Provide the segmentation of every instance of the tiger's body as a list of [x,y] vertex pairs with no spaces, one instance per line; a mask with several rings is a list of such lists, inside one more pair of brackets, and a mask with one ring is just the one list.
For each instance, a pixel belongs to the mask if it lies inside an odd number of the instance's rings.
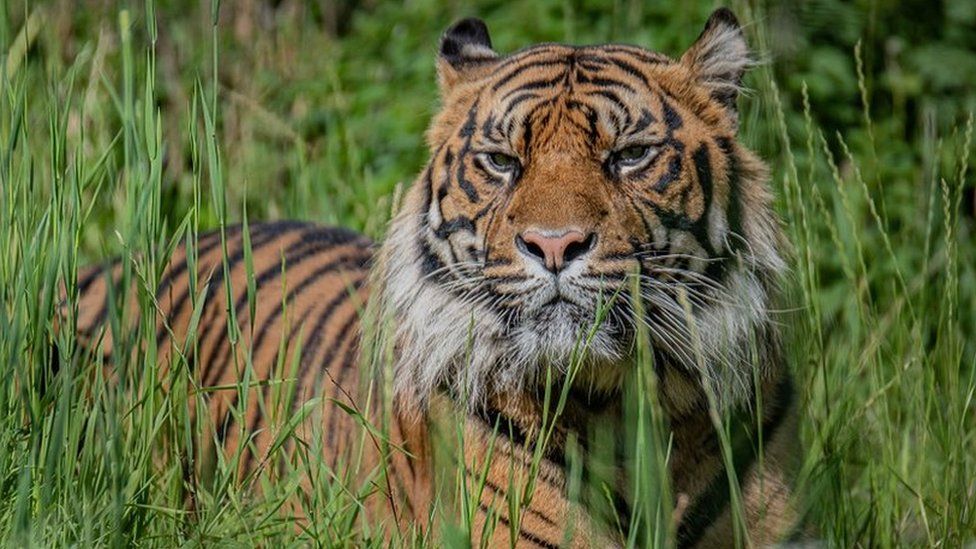
[[[330,375],[339,381],[348,378],[356,360],[359,315],[367,297],[366,279],[374,245],[365,237],[345,230],[292,221],[252,225],[248,231],[254,282],[255,312],[251,319],[246,275],[244,236],[240,224],[226,230],[227,261],[225,270],[223,242],[219,231],[201,235],[196,252],[198,286],[196,294],[191,288],[185,246],[177,249],[163,275],[156,294],[160,322],[156,332],[159,364],[170,365],[178,352],[186,354],[186,362],[196,367],[196,382],[201,388],[229,387],[209,399],[209,415],[214,418],[217,438],[232,450],[239,445],[238,415],[228,412],[232,409],[245,409],[253,412],[244,419],[259,451],[245,454],[244,467],[253,468],[275,433],[258,429],[263,420],[256,399],[267,398],[268,389],[251,391],[251,402],[241,403],[233,387],[239,383],[241,371],[249,355],[260,382],[272,376],[296,378],[294,407],[314,396],[311,391]],[[84,345],[97,350],[106,358],[111,358],[114,337],[110,329],[100,330],[109,306],[108,281],[119,282],[122,267],[118,261],[111,264],[91,267],[79,273],[78,330]],[[197,300],[204,300],[194,345],[185,345]],[[235,312],[241,339],[233,345],[229,334],[230,308]],[[340,414],[331,414],[325,423],[346,429]],[[300,345],[302,350],[297,365],[288,359]],[[135,296],[129,296],[128,305],[135,311]],[[231,293],[225,292],[225,280],[229,278]],[[288,371],[273,372],[282,364]],[[324,395],[342,398],[342,393]]]
[[[180,349],[202,387],[234,386],[244,364],[252,364],[255,380],[294,379],[294,408],[316,394],[373,415],[381,376],[363,355],[365,305],[390,322],[394,359],[388,440],[396,452],[368,451],[367,464],[386,464],[385,505],[397,522],[429,527],[431,505],[436,498],[437,424],[446,417],[463,417],[462,465],[475,485],[485,476],[471,536],[492,546],[599,546],[622,543],[631,522],[626,480],[609,482],[615,527],[590,519],[588,503],[569,501],[566,476],[569,445],[586,450],[594,426],[622,426],[626,419],[620,396],[633,371],[634,347],[643,326],[649,335],[663,408],[672,434],[668,466],[676,501],[675,540],[679,546],[732,546],[738,520],[752,544],[771,544],[789,531],[794,520],[789,488],[795,441],[792,387],[780,357],[776,329],[769,316],[784,243],[766,185],[767,173],[760,160],[736,141],[735,96],[750,58],[737,22],[726,9],[712,16],[698,40],[679,61],[631,46],[534,46],[504,58],[493,52],[483,23],[466,19],[449,30],[442,41],[439,68],[443,105],[428,133],[432,159],[408,193],[380,249],[351,232],[298,223],[255,225],[249,234],[254,276],[251,290],[246,276],[244,239],[240,227],[200,237],[196,273],[203,305],[195,344],[183,345],[194,316],[194,299],[183,248],[174,255],[156,292],[160,364],[169,364]],[[251,437],[244,470],[259,468],[276,435],[265,428],[268,391],[258,386],[242,404],[236,390],[214,391],[207,404],[220,443],[233,450],[242,444],[235,423],[245,421]],[[114,265],[81,272],[78,284],[78,332],[89,348],[111,355],[113,334],[103,326]],[[324,438],[321,459],[339,467],[359,427],[337,406],[324,406],[315,420]],[[544,398],[548,385],[566,379],[570,362],[579,366],[562,413],[553,420]],[[732,416],[732,455],[723,457],[715,412]],[[531,493],[513,517],[506,493],[528,486]],[[554,422],[535,471],[535,442],[550,426]],[[243,327],[235,345],[227,328],[230,317]],[[733,491],[741,496],[743,517],[732,516]],[[281,373],[290,356],[298,356],[294,375]],[[732,491],[725,459],[731,460],[738,486]]]

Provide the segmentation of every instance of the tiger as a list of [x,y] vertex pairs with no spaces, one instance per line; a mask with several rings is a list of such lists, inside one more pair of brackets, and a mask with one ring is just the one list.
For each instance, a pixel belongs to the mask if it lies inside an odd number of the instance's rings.
[[[388,475],[378,506],[400,523],[432,529],[431,507],[438,498],[438,428],[446,417],[461,423],[457,466],[481,487],[469,535],[473,544],[494,547],[622,546],[633,514],[623,480],[610,489],[616,519],[600,524],[593,503],[568,495],[570,450],[587,452],[596,430],[626,426],[622,395],[633,378],[639,337],[647,337],[668,437],[667,474],[674,504],[670,541],[680,547],[720,547],[744,543],[768,545],[789,535],[798,519],[792,491],[797,459],[796,401],[774,313],[789,247],[774,209],[768,167],[738,139],[738,102],[743,76],[756,62],[734,13],[722,7],[710,16],[696,41],[677,59],[633,45],[537,44],[504,56],[495,51],[485,22],[471,17],[453,24],[441,37],[436,63],[441,104],[426,133],[430,159],[404,195],[380,244],[350,230],[292,221],[230,226],[201,236],[194,247],[177,246],[152,296],[157,312],[156,350],[162,368],[182,356],[201,388],[235,386],[246,362],[256,382],[277,379],[281,358],[295,356],[293,410],[315,395],[335,403],[305,421],[322,427],[321,459],[337,467],[362,428],[348,410],[374,414],[370,394],[390,394],[386,405],[389,452],[366,450]],[[217,431],[214,439],[228,451],[248,445],[241,470],[259,469],[276,435],[262,412],[269,386],[257,383],[248,394],[233,390],[210,390],[205,409]],[[105,323],[112,295],[121,295],[122,262],[82,269],[70,298],[79,342],[110,360],[118,328]],[[368,331],[389,340],[392,364],[386,371],[370,366]],[[723,455],[718,416],[730,418],[731,455]],[[510,496],[514,486],[529,487],[514,516]],[[547,401],[558,386],[567,387],[559,413]]]

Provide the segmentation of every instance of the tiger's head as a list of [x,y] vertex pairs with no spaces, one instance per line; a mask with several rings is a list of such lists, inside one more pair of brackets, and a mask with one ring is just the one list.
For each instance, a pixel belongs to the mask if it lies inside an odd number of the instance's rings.
[[741,29],[731,12],[722,8],[712,15],[697,41],[677,60],[638,47],[619,45],[583,46],[541,44],[504,56],[494,52],[485,23],[472,18],[458,22],[443,35],[438,61],[442,106],[426,135],[432,156],[391,225],[381,253],[381,299],[394,321],[399,346],[394,391],[422,402],[437,388],[446,388],[476,404],[496,392],[518,390],[541,382],[549,365],[564,373],[571,360],[581,360],[580,382],[607,393],[619,387],[630,369],[637,330],[645,327],[659,361],[684,373],[719,381],[735,395],[751,386],[750,341],[769,330],[768,307],[772,281],[782,268],[780,226],[771,210],[765,166],[737,140],[736,101],[744,71],[753,63]]

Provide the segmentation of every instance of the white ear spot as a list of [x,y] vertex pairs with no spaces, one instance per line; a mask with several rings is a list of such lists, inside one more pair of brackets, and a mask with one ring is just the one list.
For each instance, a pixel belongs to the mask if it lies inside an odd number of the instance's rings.
[[457,22],[445,31],[441,41],[438,59],[438,70],[442,87],[448,89],[458,82],[467,79],[472,75],[481,72],[485,65],[498,59],[498,54],[493,50],[487,27],[481,19],[469,18]]

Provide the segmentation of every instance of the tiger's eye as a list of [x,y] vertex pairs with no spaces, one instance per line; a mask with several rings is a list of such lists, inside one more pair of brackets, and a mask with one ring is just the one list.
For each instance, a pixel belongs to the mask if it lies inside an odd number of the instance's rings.
[[635,144],[623,148],[616,151],[611,154],[607,161],[607,166],[611,171],[624,175],[641,168],[647,165],[655,159],[660,149],[654,145]]
[[494,168],[500,171],[507,172],[512,171],[518,167],[518,161],[515,157],[499,152],[495,152],[488,155],[488,159],[492,166]]
[[648,154],[650,147],[642,145],[633,145],[620,150],[617,154],[618,160],[624,163],[635,163],[643,158]]

